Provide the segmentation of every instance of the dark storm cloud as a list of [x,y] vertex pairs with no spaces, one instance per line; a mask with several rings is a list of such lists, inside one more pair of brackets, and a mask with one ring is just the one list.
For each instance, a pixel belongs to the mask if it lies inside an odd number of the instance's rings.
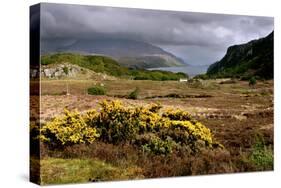
[[119,38],[123,38],[143,41],[157,45],[171,52],[192,64],[208,64],[221,57],[225,52],[228,46],[246,42],[250,40],[266,36],[273,30],[273,18],[266,17],[240,16],[217,14],[191,13],[170,11],[163,11],[132,9],[69,5],[47,4],[43,4],[41,11],[41,34],[44,44],[52,45],[52,41],[60,41],[66,45],[71,43],[78,39],[91,39],[103,37]]

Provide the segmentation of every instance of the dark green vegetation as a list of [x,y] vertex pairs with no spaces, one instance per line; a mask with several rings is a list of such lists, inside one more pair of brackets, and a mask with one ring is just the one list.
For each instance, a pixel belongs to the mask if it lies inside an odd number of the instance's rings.
[[140,91],[139,87],[136,87],[134,91],[133,91],[128,95],[128,99],[138,99]]
[[181,78],[185,78],[188,76],[184,73],[172,73],[172,72],[156,70],[150,71],[142,69],[131,69],[121,65],[115,60],[111,58],[104,56],[100,56],[84,55],[69,53],[57,53],[59,54],[45,55],[41,57],[41,64],[44,65],[56,64],[65,63],[69,63],[77,65],[83,68],[89,69],[98,73],[104,73],[113,76],[131,79],[140,80],[178,80]]
[[249,86],[253,86],[256,85],[257,82],[255,78],[253,77],[252,76],[249,80]]
[[63,67],[63,71],[67,76],[69,72],[69,71],[68,67]]
[[274,34],[272,31],[267,37],[256,40],[251,41],[245,44],[237,45],[232,46],[228,48],[226,55],[219,61],[213,64],[208,68],[207,75],[212,78],[213,77],[219,78],[222,77],[239,77],[244,79],[248,79],[253,76],[264,79],[273,79],[273,40]]
[[273,152],[273,148],[271,147],[266,146],[264,139],[262,135],[257,135],[256,140],[256,142],[253,147],[252,150],[251,154],[249,158],[250,162],[254,164],[258,170],[265,170],[272,169],[274,164],[273,163],[273,157],[274,159]]
[[94,87],[88,88],[88,94],[93,95],[105,95],[106,93],[106,91],[104,87],[100,86],[96,86]]

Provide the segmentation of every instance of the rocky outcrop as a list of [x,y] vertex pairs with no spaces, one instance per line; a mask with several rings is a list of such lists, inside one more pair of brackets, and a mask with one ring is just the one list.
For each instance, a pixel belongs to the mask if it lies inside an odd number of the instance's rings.
[[49,67],[51,66],[41,66],[41,77],[50,78],[54,78],[71,77],[76,77],[78,73],[80,73],[84,70],[80,68],[80,67],[68,64],[60,64],[60,65]]
[[273,78],[273,37],[274,33],[273,32],[264,38],[262,38],[257,40],[253,40],[245,44],[230,46],[227,50],[227,52],[223,58],[215,63],[209,66],[207,73],[208,75],[212,75],[222,77],[244,76],[248,77],[253,76],[258,76],[262,78],[270,79]]
[[[102,80],[116,80],[116,78],[103,73],[97,73],[91,70],[75,65],[67,63],[60,63],[62,64],[42,65],[41,64],[40,70],[40,74],[41,78],[46,79],[83,79]],[[34,72],[31,72],[31,74],[35,75],[38,73]]]

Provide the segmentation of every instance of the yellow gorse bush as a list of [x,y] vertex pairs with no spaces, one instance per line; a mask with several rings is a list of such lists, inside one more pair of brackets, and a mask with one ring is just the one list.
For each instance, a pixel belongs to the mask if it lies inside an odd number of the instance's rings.
[[170,108],[166,110],[162,115],[164,117],[166,117],[170,119],[171,120],[187,121],[191,120],[192,119],[190,114],[188,112],[178,109],[174,110],[176,109],[172,109]]
[[63,116],[57,117],[55,118],[51,121],[45,124],[40,130],[40,139],[47,142],[52,142],[52,144],[70,145],[74,144],[83,143],[93,143],[95,139],[99,137],[99,135],[97,132],[96,128],[92,127],[88,125],[88,121],[89,123],[95,115],[94,111],[88,111],[85,115],[81,115],[78,111],[71,112],[65,109],[64,114]]
[[93,110],[88,111],[82,114],[76,111],[72,112],[65,110],[64,115],[56,118],[42,126],[40,131],[41,135],[40,137],[42,141],[49,142],[56,142],[62,145],[68,145],[82,143],[92,143],[97,139],[115,144],[122,142],[126,142],[137,143],[137,139],[138,135],[153,134],[153,144],[146,143],[146,146],[155,146],[155,140],[164,139],[162,143],[166,143],[164,140],[168,138],[173,140],[173,142],[191,147],[191,149],[196,150],[199,145],[196,143],[203,143],[204,147],[211,147],[215,144],[210,129],[209,129],[201,123],[193,119],[189,113],[185,111],[177,109],[170,109],[161,111],[162,106],[159,104],[152,104],[147,106],[137,107],[130,107],[123,105],[121,101],[118,100],[110,101],[105,100],[100,103],[100,107],[99,111]]

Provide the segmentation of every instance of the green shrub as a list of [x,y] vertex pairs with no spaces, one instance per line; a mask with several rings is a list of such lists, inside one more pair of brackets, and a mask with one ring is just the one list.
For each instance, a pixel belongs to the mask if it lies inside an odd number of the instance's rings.
[[260,170],[264,170],[273,169],[273,164],[274,158],[272,149],[266,146],[262,137],[263,136],[257,136],[256,141],[256,142],[253,147],[252,150],[250,157],[250,162],[251,162]]
[[133,91],[128,95],[128,99],[134,99],[134,100],[138,99],[140,90],[137,86],[134,91]]
[[93,95],[105,95],[106,93],[106,91],[104,87],[100,86],[96,86],[94,87],[88,88],[88,94]]
[[148,135],[143,135],[140,137],[138,139],[136,143],[141,147],[143,152],[154,153],[152,154],[161,155],[161,154],[166,155],[172,153],[172,150],[173,148],[176,144],[172,139],[168,137],[165,139],[161,139],[155,135],[153,134],[146,134]]
[[256,77],[251,77],[249,80],[249,86],[255,86],[257,82],[255,78]]

